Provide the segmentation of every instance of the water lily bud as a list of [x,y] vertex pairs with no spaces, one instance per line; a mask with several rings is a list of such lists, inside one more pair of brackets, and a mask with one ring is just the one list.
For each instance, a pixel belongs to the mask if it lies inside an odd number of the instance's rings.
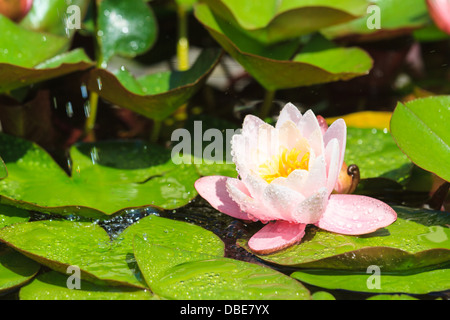
[[437,26],[440,29],[450,35],[450,0],[426,0],[427,4],[430,15]]
[[33,0],[0,0],[0,14],[1,14],[5,16],[14,21],[19,21],[25,17],[31,8],[33,3]]

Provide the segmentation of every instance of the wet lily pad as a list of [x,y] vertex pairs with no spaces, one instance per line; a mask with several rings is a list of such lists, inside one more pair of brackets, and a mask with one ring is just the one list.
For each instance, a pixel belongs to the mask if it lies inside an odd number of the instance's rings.
[[220,45],[256,79],[262,86],[268,90],[284,89],[330,82],[340,80],[346,80],[367,74],[372,66],[372,60],[366,52],[358,48],[342,48],[334,46],[319,50],[304,51],[296,55],[295,54],[300,44],[297,38],[279,44],[265,45],[249,37],[238,28],[232,25],[212,11],[204,4],[198,4],[195,9],[195,15],[198,19]]
[[19,298],[22,300],[152,300],[154,297],[149,290],[142,290],[124,287],[103,286],[90,283],[82,280],[80,283],[80,289],[69,289],[67,286],[67,280],[70,275],[65,275],[52,271],[40,275],[29,284],[20,289]]
[[0,229],[9,225],[16,223],[25,222],[29,220],[30,216],[29,212],[25,210],[18,208],[10,206],[2,205],[0,205]]
[[384,273],[381,267],[380,274],[379,283],[375,283],[375,281],[371,279],[372,273],[358,273],[319,271],[310,270],[302,271],[297,271],[292,274],[292,277],[308,284],[328,289],[337,289],[362,292],[377,293],[393,293],[424,294],[448,290],[450,287],[450,268],[439,269],[414,273],[403,272],[401,273]]
[[36,275],[40,268],[39,264],[19,253],[8,248],[0,248],[0,292],[6,291],[23,285],[32,279]]
[[152,74],[136,78],[123,68],[119,69],[115,74],[103,69],[93,69],[88,73],[86,81],[89,90],[97,92],[102,98],[112,103],[140,114],[152,119],[161,120],[165,119],[179,107],[193,96],[202,86],[218,62],[221,54],[220,50],[212,49],[203,51],[193,66],[188,71],[177,71]]
[[202,250],[198,252],[175,249],[172,247],[163,246],[154,244],[152,239],[144,238],[146,239],[136,236],[134,240],[134,254],[137,262],[145,280],[149,287],[152,288],[153,283],[157,282],[160,277],[169,269],[177,265],[188,262],[195,261],[204,260],[223,256],[223,252],[217,251],[218,255],[216,256],[202,252]]
[[212,1],[210,0],[206,2],[214,12],[220,15],[228,22],[245,30],[245,34],[264,43],[272,43],[289,39],[313,32],[329,26],[348,21],[365,14],[367,5],[366,0],[345,0],[329,2],[325,0],[301,1],[266,1],[262,2],[254,1],[245,2],[233,0],[223,1]]
[[[312,227],[308,229],[301,243],[270,255],[260,255],[259,257],[267,262],[291,267],[340,270],[359,270],[365,272],[368,266],[377,265],[384,271],[402,271],[425,268],[431,266],[437,266],[450,261],[450,214],[445,212],[395,206],[399,218],[392,224],[371,234],[358,236],[348,236],[332,233]],[[245,240],[240,240],[240,244],[249,251]],[[361,214],[371,214],[367,213],[361,212]]]
[[187,262],[176,266],[167,270],[158,281],[153,282],[152,290],[159,295],[168,299],[195,300],[273,300],[306,300],[311,298],[309,292],[304,286],[285,275],[268,267],[227,258],[216,258],[207,260]]
[[424,169],[434,173],[445,180],[450,181],[450,133],[447,122],[450,117],[450,96],[437,96],[413,100],[405,104],[399,103],[394,112],[391,121],[391,129],[393,137],[400,148],[415,164]]
[[209,231],[195,225],[154,216],[149,216],[126,228],[113,242],[105,231],[96,224],[87,222],[59,221],[47,221],[29,222],[13,225],[0,230],[0,240],[16,250],[21,252],[32,259],[56,271],[65,274],[68,266],[79,266],[81,273],[81,279],[102,285],[122,285],[142,288],[146,287],[133,254],[133,240],[135,236],[150,239],[153,243],[164,246],[169,246],[178,250],[186,250],[198,252],[203,252],[216,256],[223,255],[224,249],[224,244],[219,238]]
[[108,62],[112,56],[117,55],[132,57],[141,54],[149,50],[156,41],[157,33],[157,28],[156,19],[151,8],[145,1],[139,0],[129,0],[125,1],[119,0],[104,0],[99,2],[97,23],[98,25],[97,38],[99,42],[101,54],[100,61]]
[[71,176],[68,176],[46,152],[38,146],[28,141],[7,135],[0,135],[0,154],[8,169],[8,177],[0,181],[1,203],[36,211],[65,215],[76,215],[91,218],[103,219],[126,208],[140,207],[151,205],[168,209],[172,209],[185,205],[197,195],[193,185],[198,175],[193,165],[177,165],[172,162],[170,151],[158,146],[136,141],[119,142],[121,141],[80,144],[71,148]]
[[347,138],[345,160],[347,164],[357,164],[360,170],[361,179],[376,178],[384,178],[401,183],[406,181],[410,176],[413,164],[406,155],[401,152],[387,129],[365,128],[353,128],[349,127],[347,130]]

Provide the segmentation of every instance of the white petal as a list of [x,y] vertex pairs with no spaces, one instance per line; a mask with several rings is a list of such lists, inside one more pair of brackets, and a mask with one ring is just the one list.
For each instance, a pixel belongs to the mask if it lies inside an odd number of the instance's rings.
[[316,193],[307,198],[298,205],[294,210],[293,215],[293,219],[298,223],[313,224],[318,222],[326,208],[329,194],[327,188],[322,188]]
[[279,117],[276,124],[276,128],[281,128],[281,127],[286,121],[290,121],[297,125],[302,117],[301,113],[300,112],[296,106],[291,103],[287,103],[283,108],[280,113]]

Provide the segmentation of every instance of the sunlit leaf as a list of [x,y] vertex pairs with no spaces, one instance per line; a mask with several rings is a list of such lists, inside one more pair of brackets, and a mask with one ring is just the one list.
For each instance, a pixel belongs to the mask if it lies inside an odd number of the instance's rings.
[[417,99],[404,104],[399,102],[394,112],[391,121],[391,129],[392,135],[400,148],[415,164],[424,169],[432,172],[439,176],[445,180],[450,181],[450,130],[448,130],[448,119],[450,119],[450,96],[438,96],[419,99]]
[[23,285],[32,279],[36,275],[40,268],[39,264],[19,253],[8,248],[0,248],[0,293]]

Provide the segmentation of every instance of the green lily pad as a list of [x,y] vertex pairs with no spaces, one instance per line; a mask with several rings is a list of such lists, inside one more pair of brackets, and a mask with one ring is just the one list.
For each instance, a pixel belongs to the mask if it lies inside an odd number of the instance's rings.
[[6,291],[23,285],[32,279],[36,275],[40,268],[39,264],[21,254],[8,248],[0,248],[0,292]]
[[[441,265],[450,261],[450,214],[445,212],[395,206],[394,208],[398,216],[397,220],[389,226],[370,234],[358,236],[349,236],[332,233],[313,227],[308,228],[306,234],[301,242],[286,249],[269,255],[258,255],[264,261],[275,264],[299,268],[329,269],[336,270],[359,270],[365,272],[370,265],[377,265],[384,271],[403,271]],[[246,244],[246,240],[239,240],[240,245],[249,250]]]
[[[430,22],[426,2],[421,0],[413,0],[408,3],[408,11],[402,5],[405,3],[400,0],[378,0],[373,4],[377,7],[369,11],[363,17],[355,19],[349,22],[323,29],[321,31],[326,37],[331,38],[350,37],[357,40],[374,40],[398,36],[411,33],[415,30],[425,26]],[[375,19],[379,19],[379,29],[377,28]]]
[[25,210],[18,208],[10,206],[2,205],[0,205],[0,229],[9,225],[16,223],[25,222],[29,220],[30,216],[29,212]]
[[63,215],[75,215],[90,218],[103,219],[126,208],[140,207],[152,205],[166,209],[172,209],[185,205],[197,195],[193,184],[199,177],[193,165],[177,165],[172,162],[170,151],[158,146],[136,141],[87,143],[77,145],[71,148],[71,176],[69,177],[45,151],[31,142],[7,135],[0,135],[0,155],[8,168],[9,176],[0,181],[0,202],[6,204],[30,210]]
[[366,13],[367,2],[364,0],[341,0],[337,1],[313,0],[255,1],[244,2],[235,0],[228,0],[216,1],[208,0],[206,2],[214,12],[218,14],[230,23],[243,29],[247,35],[264,43],[272,43],[298,37],[302,35],[308,34],[329,26],[349,21]]
[[372,66],[372,60],[368,54],[359,48],[347,48],[329,47],[325,50],[302,52],[295,56],[300,43],[298,39],[271,45],[265,45],[247,36],[241,30],[230,24],[208,8],[205,4],[198,4],[195,9],[195,15],[218,43],[258,81],[262,86],[268,90],[284,89],[342,80],[346,80],[367,74]]
[[68,39],[64,37],[60,37],[55,35],[31,31],[19,26],[4,16],[0,15],[0,28],[2,31],[2,36],[0,39],[0,63],[11,64],[30,68],[64,51],[68,46]]
[[150,300],[155,297],[147,290],[143,290],[124,287],[103,286],[94,284],[86,281],[80,281],[80,289],[68,289],[67,282],[69,275],[64,275],[57,272],[51,271],[38,276],[28,285],[21,288],[19,295],[20,300]]
[[347,130],[347,138],[345,160],[346,164],[357,164],[360,170],[361,179],[376,178],[386,178],[400,183],[405,182],[410,176],[413,164],[398,148],[387,129],[382,130],[378,129],[360,128],[353,128],[349,127]]
[[383,294],[379,294],[366,299],[369,300],[387,300],[391,301],[402,300],[420,300],[409,295],[403,294],[393,295]]
[[175,249],[209,253],[216,256],[224,254],[224,244],[219,238],[209,231],[197,226],[183,222],[152,216],[148,216],[124,230],[115,240],[111,241],[105,230],[93,223],[66,221],[43,221],[22,223],[13,225],[0,230],[0,239],[9,246],[38,262],[60,273],[66,274],[68,266],[79,266],[81,279],[101,285],[122,285],[142,288],[146,287],[133,254],[133,240],[135,236],[151,239],[153,243],[164,246],[170,246]]
[[223,251],[219,251],[217,256],[210,255],[201,251],[197,252],[177,249],[173,249],[173,247],[169,247],[153,244],[151,239],[145,240],[137,235],[134,240],[134,254],[137,262],[146,282],[150,288],[167,270],[177,265],[188,262],[216,258],[219,256],[223,256]]
[[261,300],[304,300],[311,299],[308,290],[297,281],[283,274],[268,267],[227,258],[216,258],[207,260],[187,262],[168,269],[158,281],[153,282],[152,291],[161,296],[169,299],[192,300]]
[[352,273],[335,271],[331,272],[316,270],[296,271],[290,276],[308,284],[329,289],[337,289],[362,292],[379,293],[393,293],[424,294],[448,290],[450,287],[450,270],[449,268],[413,273],[401,272],[403,273],[384,273],[381,267],[379,278],[379,283],[372,279],[373,275],[371,272],[365,273]]
[[213,49],[203,51],[193,66],[188,71],[178,71],[158,73],[144,76],[136,79],[124,68],[119,69],[115,74],[103,69],[94,69],[89,72],[86,81],[89,90],[97,92],[102,98],[124,108],[126,108],[152,119],[159,120],[165,119],[184,103],[192,97],[202,86],[218,62],[221,54],[219,50]]
[[0,92],[3,92],[15,89],[32,84],[59,77],[73,72],[85,70],[93,66],[93,63],[81,49],[75,49],[75,50],[57,55],[36,65],[33,67],[27,67],[5,63],[0,63],[0,70],[3,70],[0,74]]
[[450,96],[437,96],[414,100],[405,104],[399,103],[396,108],[391,119],[391,131],[393,137],[400,148],[415,164],[424,169],[434,173],[445,180],[450,181],[450,132],[448,129],[448,119],[450,119]]
[[108,62],[111,57],[115,55],[119,55],[131,57],[141,54],[149,50],[156,40],[157,34],[157,26],[155,17],[151,8],[145,1],[139,0],[129,0],[125,1],[119,0],[104,0],[99,2],[97,24],[98,24],[97,39],[98,39],[101,53],[101,61]]

